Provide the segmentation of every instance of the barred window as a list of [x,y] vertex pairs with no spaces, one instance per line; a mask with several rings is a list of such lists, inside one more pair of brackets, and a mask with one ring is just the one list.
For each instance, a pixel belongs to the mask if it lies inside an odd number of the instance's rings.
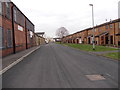
[[0,27],[0,48],[1,50],[4,46],[4,32],[2,27]]
[[0,16],[2,13],[2,2],[0,2]]
[[32,23],[27,20],[26,23],[26,28],[32,31],[34,31],[34,25],[32,25]]
[[12,47],[12,31],[11,30],[7,30],[7,45],[8,47]]
[[6,2],[6,14],[7,18],[11,19],[10,18],[10,2]]
[[15,8],[14,11],[14,21],[17,21],[17,12]]
[[25,19],[23,15],[21,17],[21,25],[24,26],[25,26]]
[[24,23],[25,25],[25,21],[24,16],[21,12],[19,18],[20,16],[20,25],[25,26]]

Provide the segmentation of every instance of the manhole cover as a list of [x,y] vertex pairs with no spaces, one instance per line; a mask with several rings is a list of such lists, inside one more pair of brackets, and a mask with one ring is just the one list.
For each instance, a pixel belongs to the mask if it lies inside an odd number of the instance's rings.
[[86,75],[87,78],[92,81],[100,80],[104,80],[105,78],[103,76],[99,75]]

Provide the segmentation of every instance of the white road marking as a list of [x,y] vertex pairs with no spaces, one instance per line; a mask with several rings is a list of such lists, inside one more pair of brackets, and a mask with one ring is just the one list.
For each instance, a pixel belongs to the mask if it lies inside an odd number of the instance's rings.
[[1,75],[14,66],[24,59],[26,57],[32,53],[33,52],[40,48],[40,45],[39,47],[33,50],[20,58],[8,66],[2,70],[0,71],[0,75]]
[[105,74],[110,77],[111,77],[111,75],[107,73]]

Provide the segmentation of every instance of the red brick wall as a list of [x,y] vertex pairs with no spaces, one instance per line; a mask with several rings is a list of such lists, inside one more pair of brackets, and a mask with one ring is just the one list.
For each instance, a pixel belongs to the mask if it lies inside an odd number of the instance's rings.
[[3,5],[4,9],[2,19],[2,26],[4,30],[4,35],[3,33],[4,39],[4,49],[2,51],[2,56],[5,56],[10,54],[13,53],[13,48],[9,48],[7,44],[8,44],[7,35],[7,31],[8,29],[11,30],[12,33],[12,26],[11,15],[10,13],[10,18],[9,20],[6,16],[6,14],[5,10],[6,12],[5,3],[3,3],[4,7]]
[[[97,41],[96,44],[99,45],[105,45],[114,46],[118,46],[118,41],[120,41],[120,37],[119,39],[120,36],[117,36],[115,35],[119,33],[120,35],[120,28],[117,28],[120,26],[118,26],[120,22],[117,22],[120,20],[116,20],[106,23],[100,25],[95,27],[95,34],[94,32],[95,36],[95,41]],[[81,36],[81,40],[84,41],[85,44],[88,43],[89,39],[87,38],[90,38],[90,44],[92,44],[92,40],[93,32],[92,28],[91,28],[84,30],[77,33],[72,34],[64,38],[64,40],[67,40],[71,38],[70,36],[72,36],[72,38],[78,37],[79,39]],[[110,25],[112,25],[112,28],[110,28]],[[108,28],[105,27],[108,26]],[[112,42],[114,43],[111,43]]]
[[[18,30],[18,24],[15,23],[14,26],[15,33],[15,37],[16,51],[26,50],[24,49],[26,49],[26,39],[25,32],[25,28],[21,26],[23,29],[23,31]],[[20,25],[19,24],[19,26],[20,26]]]
[[[31,43],[31,46],[30,44],[29,35],[29,31],[25,28],[25,24],[26,20],[31,23],[27,18],[23,15],[25,20],[24,25],[23,26],[15,22],[14,23],[14,28],[15,40],[16,48],[16,52],[21,51],[26,49],[26,30],[28,35],[27,36],[27,40],[28,48],[29,48],[36,45],[35,43],[35,39],[34,35]],[[6,47],[2,50],[0,50],[1,53],[2,51],[2,56],[6,56],[12,53],[13,53],[13,47],[9,48],[7,46],[8,43],[7,38],[7,31],[8,29],[12,31],[13,30],[12,27],[12,11],[11,13],[13,4],[11,2],[10,5],[10,13],[11,11],[10,15],[10,19],[9,20],[6,16],[6,7],[4,2],[3,4],[3,8],[4,12],[3,10],[3,16],[1,17],[0,15],[0,27],[1,25],[4,29],[4,47]],[[33,26],[30,26],[28,25],[26,26],[34,32],[34,31],[33,28],[34,30]],[[18,25],[22,27],[23,29],[23,31],[18,30]],[[21,21],[19,18],[19,23],[21,23]],[[22,14],[20,11],[18,10],[20,9],[17,9],[19,12],[20,13]]]

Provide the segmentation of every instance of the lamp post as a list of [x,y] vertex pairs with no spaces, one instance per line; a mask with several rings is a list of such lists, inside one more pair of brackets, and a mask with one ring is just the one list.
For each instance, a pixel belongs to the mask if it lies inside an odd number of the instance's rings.
[[95,50],[95,35],[94,34],[95,34],[94,21],[94,15],[93,4],[89,4],[91,7],[92,5],[92,19],[93,29],[93,37],[92,41],[93,45],[93,50]]

